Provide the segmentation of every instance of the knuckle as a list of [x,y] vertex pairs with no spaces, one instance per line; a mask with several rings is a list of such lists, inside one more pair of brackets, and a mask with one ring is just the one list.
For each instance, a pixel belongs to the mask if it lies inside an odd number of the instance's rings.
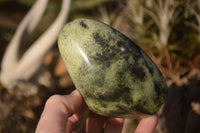
[[46,106],[55,106],[60,105],[58,104],[62,101],[62,97],[59,95],[55,95],[51,96],[47,99]]

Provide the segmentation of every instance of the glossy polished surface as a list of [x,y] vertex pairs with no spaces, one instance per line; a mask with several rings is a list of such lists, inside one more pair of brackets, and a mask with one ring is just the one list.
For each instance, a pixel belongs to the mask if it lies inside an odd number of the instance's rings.
[[164,101],[167,91],[167,86],[164,79],[156,66],[143,50],[130,40],[118,31],[105,24],[97,21],[86,19],[77,19],[65,25],[59,35],[58,43],[60,52],[72,79],[76,87],[81,93],[90,109],[98,114],[107,116],[124,117],[136,117],[134,112],[138,112],[148,114],[153,114],[157,112]]

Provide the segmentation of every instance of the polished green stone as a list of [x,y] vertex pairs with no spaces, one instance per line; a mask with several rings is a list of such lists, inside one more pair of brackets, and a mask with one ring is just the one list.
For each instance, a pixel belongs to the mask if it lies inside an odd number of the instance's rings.
[[135,117],[137,113],[152,114],[156,114],[165,99],[167,91],[167,86],[161,73],[157,67],[144,51],[120,32],[105,24],[94,20],[86,19],[77,19],[65,25],[61,31],[58,38],[59,49],[66,66],[75,85],[82,95],[90,110],[94,111],[98,114],[106,116],[125,117]]

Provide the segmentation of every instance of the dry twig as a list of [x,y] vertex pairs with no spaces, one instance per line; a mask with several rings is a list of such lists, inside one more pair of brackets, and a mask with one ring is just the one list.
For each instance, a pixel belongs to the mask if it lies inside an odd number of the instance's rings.
[[155,12],[146,8],[144,8],[144,12],[148,14],[153,20],[158,28],[159,33],[153,33],[153,37],[155,44],[158,49],[162,49],[168,45],[169,36],[173,25],[177,17],[178,13],[176,10],[177,6],[174,0],[156,0],[158,1],[153,1],[153,7],[155,10]]
[[10,91],[12,91],[14,84],[20,80],[26,81],[26,80],[30,79],[32,75],[36,72],[41,65],[43,58],[49,49],[54,45],[57,38],[57,36],[60,30],[64,24],[68,15],[70,6],[70,0],[63,0],[61,10],[58,16],[51,26],[46,30],[46,32],[41,35],[24,54],[20,60],[19,57],[19,52],[20,42],[33,31],[41,18],[45,10],[48,3],[48,0],[38,0],[31,9],[20,24],[13,38],[7,48],[2,60],[1,67],[0,80],[3,85]]

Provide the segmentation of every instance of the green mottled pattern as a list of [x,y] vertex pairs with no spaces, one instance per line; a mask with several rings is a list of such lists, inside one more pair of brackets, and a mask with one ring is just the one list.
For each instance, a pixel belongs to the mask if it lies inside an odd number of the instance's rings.
[[64,26],[59,35],[58,43],[60,52],[68,70],[76,87],[81,93],[90,109],[98,114],[107,116],[126,117],[136,117],[134,112],[138,112],[148,114],[153,114],[157,112],[164,101],[167,91],[167,86],[164,79],[156,66],[143,50],[130,40],[118,31],[105,24],[97,21],[86,19],[77,19]]

